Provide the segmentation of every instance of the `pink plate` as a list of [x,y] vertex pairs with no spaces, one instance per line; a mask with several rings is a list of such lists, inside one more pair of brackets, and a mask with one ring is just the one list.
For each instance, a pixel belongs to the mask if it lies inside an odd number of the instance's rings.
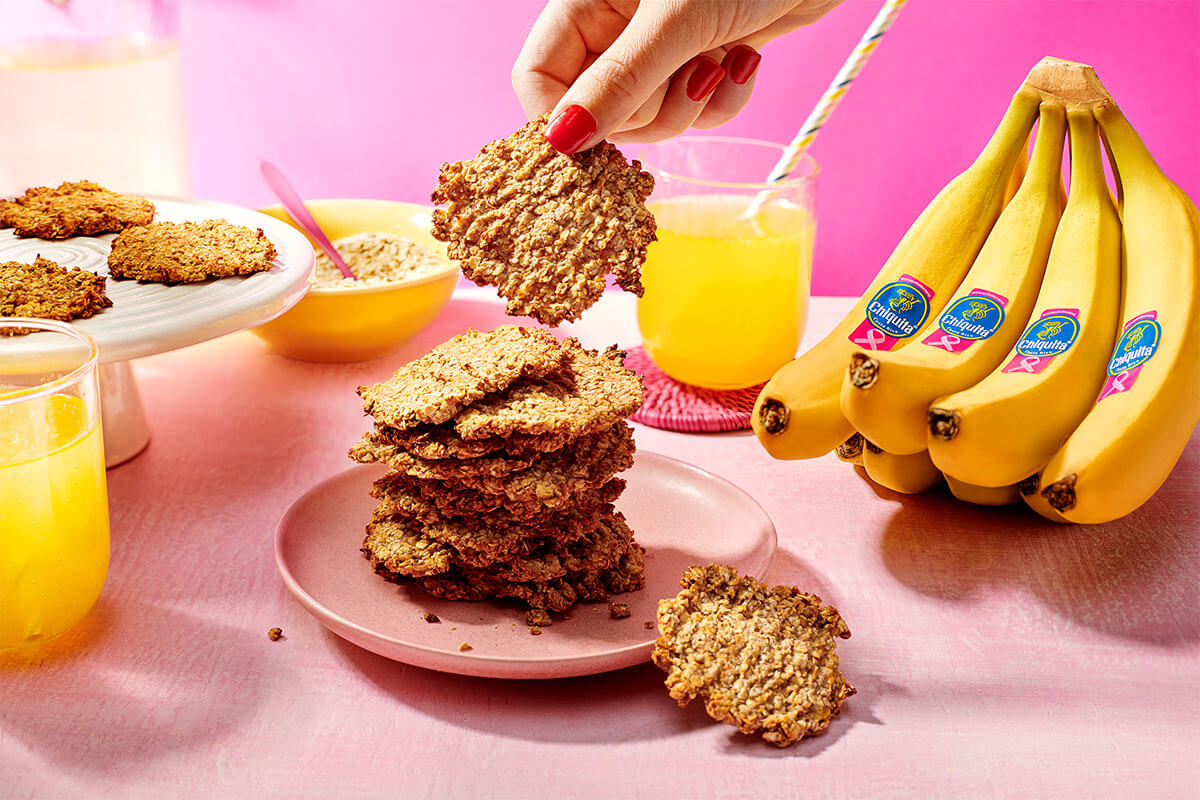
[[[464,603],[437,599],[412,586],[398,586],[377,576],[359,550],[376,501],[367,494],[372,482],[383,473],[377,465],[356,466],[315,486],[292,505],[277,526],[275,547],[277,566],[286,585],[299,602],[331,631],[355,644],[390,659],[430,669],[475,676],[521,679],[570,677],[618,669],[648,661],[657,631],[644,625],[654,620],[658,600],[677,594],[679,577],[689,565],[717,562],[735,566],[741,573],[763,577],[776,553],[776,531],[768,515],[756,501],[732,483],[684,462],[651,452],[637,452],[633,468],[623,474],[629,485],[617,504],[646,551],[646,588],[614,599],[630,605],[631,617],[612,620],[605,603],[579,605],[536,637],[529,634],[520,605],[495,602]],[[438,615],[439,623],[425,622],[426,611]],[[458,650],[464,641],[472,646],[467,652]]]

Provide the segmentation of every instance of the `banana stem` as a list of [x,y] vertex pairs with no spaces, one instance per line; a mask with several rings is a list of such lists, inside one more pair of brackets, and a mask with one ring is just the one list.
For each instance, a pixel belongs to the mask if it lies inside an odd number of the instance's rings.
[[[1092,112],[1081,107],[1071,107],[1067,112],[1070,135],[1071,171],[1070,178],[1071,183],[1068,204],[1071,197],[1082,197],[1092,193],[1100,193],[1107,192],[1096,122]],[[1076,193],[1077,188],[1085,190],[1083,194]]]
[[1162,171],[1145,146],[1139,135],[1114,103],[1108,103],[1095,109],[1094,115],[1099,124],[1114,165],[1114,171],[1123,192],[1127,189],[1119,177],[1122,173],[1126,175],[1145,171],[1162,175]]
[[1091,110],[1112,102],[1111,96],[1100,81],[1094,69],[1089,65],[1046,56],[1029,72],[1023,87],[1036,93],[1043,99],[1056,99],[1065,103],[1070,107],[1079,107]]

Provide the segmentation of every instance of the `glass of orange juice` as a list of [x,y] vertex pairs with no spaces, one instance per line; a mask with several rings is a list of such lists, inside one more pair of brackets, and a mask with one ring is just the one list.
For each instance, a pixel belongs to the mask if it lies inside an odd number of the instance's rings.
[[105,580],[109,561],[109,525],[97,374],[97,347],[89,337],[62,323],[34,319],[0,318],[0,653],[37,644],[64,632],[83,618],[96,602]]
[[[806,154],[788,177],[774,185],[763,182],[787,148],[771,143],[734,137],[681,137],[645,148],[638,157],[657,182],[649,205],[658,223],[658,241],[650,245],[643,271],[644,296],[638,301],[638,324],[647,353],[663,371],[678,381],[708,388],[731,389],[753,386],[770,378],[777,369],[794,357],[806,321],[815,230],[817,163]],[[756,213],[750,213],[757,197],[769,191]]]

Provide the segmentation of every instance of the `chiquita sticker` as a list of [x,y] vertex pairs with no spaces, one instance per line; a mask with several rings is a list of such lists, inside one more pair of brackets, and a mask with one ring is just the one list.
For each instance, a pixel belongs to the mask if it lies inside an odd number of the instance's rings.
[[1097,402],[1111,395],[1127,391],[1133,387],[1143,366],[1157,351],[1161,337],[1161,326],[1157,319],[1157,311],[1148,311],[1134,318],[1127,323],[1116,345],[1108,366],[1106,380]]
[[950,306],[939,319],[938,328],[923,340],[921,344],[942,349],[954,354],[960,354],[976,342],[990,338],[1002,326],[1008,299],[1002,295],[985,290],[976,288]]
[[1028,327],[1016,347],[1016,353],[1010,362],[1002,368],[1002,372],[1021,372],[1037,374],[1043,371],[1055,358],[1068,350],[1076,340],[1080,330],[1078,309],[1048,309]]
[[899,341],[912,337],[921,329],[930,313],[930,302],[934,295],[933,290],[912,276],[902,275],[900,280],[889,283],[880,289],[867,305],[866,317],[849,336],[850,341],[864,349],[873,351],[892,350]]

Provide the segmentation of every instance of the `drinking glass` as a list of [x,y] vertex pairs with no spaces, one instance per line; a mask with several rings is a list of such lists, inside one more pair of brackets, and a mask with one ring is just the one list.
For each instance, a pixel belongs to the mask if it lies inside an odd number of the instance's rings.
[[184,196],[191,192],[186,148],[176,0],[3,0],[0,26],[0,196],[18,194],[29,187],[88,178],[114,190]]
[[0,652],[38,644],[71,628],[91,610],[105,582],[109,561],[109,527],[97,373],[98,348],[89,337],[64,324],[44,319],[0,318]]
[[[682,137],[643,149],[639,157],[656,182],[649,206],[658,222],[658,241],[650,245],[643,271],[644,296],[638,301],[638,322],[646,352],[664,372],[679,381],[707,388],[732,389],[758,385],[794,357],[806,321],[815,230],[817,164],[806,154],[788,177],[775,185],[763,182],[785,150],[784,146],[761,141],[723,137]],[[772,193],[756,215],[745,214],[764,190]]]

